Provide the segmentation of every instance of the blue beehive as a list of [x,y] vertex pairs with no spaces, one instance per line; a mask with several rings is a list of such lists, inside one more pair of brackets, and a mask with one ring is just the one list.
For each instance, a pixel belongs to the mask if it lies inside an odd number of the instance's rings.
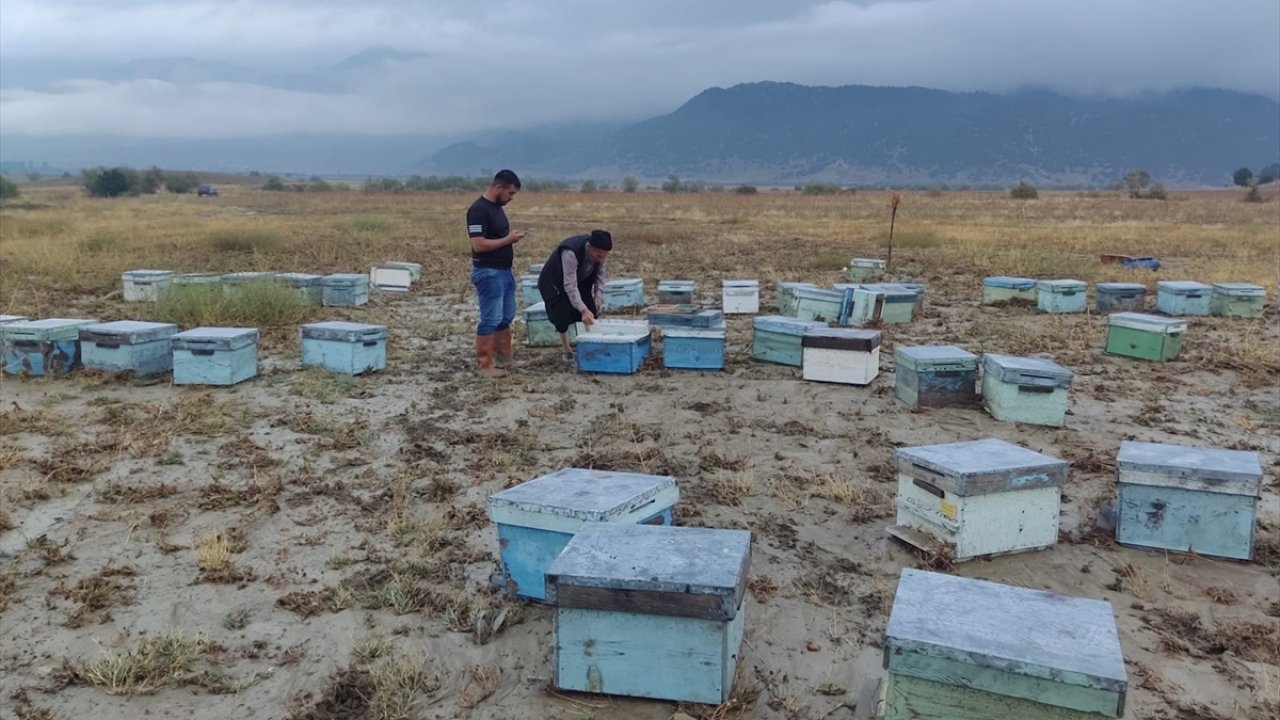
[[1112,607],[1108,602],[911,569],[903,569],[886,631],[883,666],[888,670],[882,720],[1081,720],[1122,717],[1127,691],[1125,664]]
[[1251,559],[1256,511],[1262,484],[1261,464],[1257,452],[1198,448],[1144,442],[1122,441],[1117,459],[1118,505],[1115,539],[1124,544],[1245,560]]
[[257,346],[259,334],[255,328],[218,328],[202,327],[176,334],[172,337],[173,359],[173,382],[177,385],[233,385],[257,376]]
[[1117,283],[1098,283],[1095,287],[1096,301],[1096,310],[1100,313],[1125,312],[1141,312],[1145,306],[1146,294],[1146,286],[1138,283]]
[[300,329],[303,367],[319,366],[334,372],[354,375],[383,370],[386,363],[387,326],[337,321],[304,324]]
[[369,295],[369,277],[362,274],[339,273],[326,276],[321,279],[322,295],[322,305],[329,307],[355,307],[367,304]]
[[984,406],[993,417],[1004,422],[1018,422],[1056,427],[1063,426],[1068,400],[1068,392],[1073,380],[1072,372],[1050,360],[1037,358],[1009,356],[988,353],[984,356],[982,385]]
[[910,406],[966,406],[976,403],[977,395],[976,391],[978,360],[976,355],[954,346],[910,346],[895,348],[895,395]]
[[722,321],[718,326],[709,328],[687,327],[667,327],[662,330],[663,340],[663,367],[674,369],[705,370],[720,370],[724,369],[726,329]]
[[585,522],[669,525],[672,521],[672,509],[680,497],[675,477],[572,468],[565,468],[491,495],[488,500],[490,518],[496,525],[500,554],[500,574],[492,579],[509,594],[541,601],[546,597],[545,570]]
[[528,274],[520,277],[519,283],[521,304],[525,307],[529,307],[544,302],[538,287],[539,275],[533,274]]
[[122,273],[123,295],[123,301],[130,302],[155,301],[163,290],[169,286],[175,273],[168,270],[131,270]]
[[647,308],[646,317],[649,323],[655,326],[664,327],[710,328],[724,324],[724,313],[718,309],[700,309],[691,305],[657,305]]
[[644,306],[643,280],[639,278],[623,278],[606,281],[603,293],[603,310],[617,310]]
[[167,323],[142,322],[125,320],[84,326],[78,331],[83,363],[86,368],[112,373],[131,372],[141,376],[163,373],[171,370],[173,357],[171,339],[178,331],[178,325]]
[[1085,312],[1087,300],[1087,284],[1083,281],[1071,279],[1061,279],[1059,280],[1042,280],[1037,283],[1037,306],[1041,311],[1058,314]]
[[803,337],[806,332],[812,329],[829,327],[825,322],[805,320],[779,316],[761,316],[753,319],[752,358],[760,361],[796,367],[803,367]]
[[3,341],[4,372],[13,375],[43,376],[47,374],[64,374],[81,366],[81,347],[79,341],[79,328],[99,322],[92,319],[74,319],[52,318],[40,320],[21,320],[0,325],[0,337]]
[[599,332],[593,327],[590,331],[578,335],[576,356],[578,370],[585,372],[593,372],[617,374],[632,374],[638,371],[651,351],[651,334],[646,330],[642,332],[638,330],[609,333]]
[[296,290],[300,304],[308,305],[321,305],[323,289],[320,284],[321,276],[314,274],[295,272],[274,273],[273,279]]
[[721,704],[730,697],[746,624],[744,599],[750,564],[750,532],[742,530],[591,523],[583,526],[547,570],[547,601],[555,606],[554,685],[560,689],[686,702]]
[[692,304],[694,295],[695,285],[692,280],[663,280],[658,282],[658,303],[663,304],[673,304],[677,305]]
[[1023,302],[1032,303],[1036,302],[1036,281],[1030,278],[1003,276],[993,276],[983,279],[983,303],[1010,302]]
[[1157,286],[1157,311],[1172,316],[1204,316],[1210,314],[1212,287],[1195,281],[1158,281]]

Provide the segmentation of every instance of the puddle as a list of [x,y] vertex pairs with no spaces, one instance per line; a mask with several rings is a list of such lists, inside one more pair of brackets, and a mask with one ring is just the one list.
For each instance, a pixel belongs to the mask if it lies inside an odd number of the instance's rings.
[[18,527],[0,534],[0,556],[13,556],[26,547],[29,539],[38,537],[47,532],[58,523],[70,517],[83,499],[93,487],[93,483],[88,482],[68,487],[65,495],[44,502],[30,509],[12,511],[11,514]]

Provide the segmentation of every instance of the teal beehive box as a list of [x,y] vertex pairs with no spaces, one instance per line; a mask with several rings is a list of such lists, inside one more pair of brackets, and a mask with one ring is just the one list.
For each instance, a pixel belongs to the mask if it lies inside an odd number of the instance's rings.
[[908,323],[918,315],[921,306],[922,286],[913,287],[899,283],[877,283],[873,284],[862,284],[861,288],[881,295],[883,299],[883,306],[880,313],[881,322],[892,324]]
[[1080,313],[1085,311],[1087,299],[1087,285],[1084,281],[1069,279],[1043,280],[1037,282],[1037,307],[1044,312],[1058,314]]
[[841,325],[846,324],[852,308],[853,296],[853,287],[847,287],[839,290],[805,287],[796,287],[793,291],[795,298],[795,308],[794,317],[801,320]]
[[176,324],[132,321],[126,320],[82,326],[79,331],[82,360],[85,368],[110,373],[131,372],[140,376],[164,373],[172,369],[172,355],[171,339],[179,331]]
[[895,371],[895,396],[909,405],[919,407],[967,406],[976,404],[977,394],[978,359],[975,355],[955,346],[901,346],[894,349]]
[[539,276],[534,274],[522,275],[519,281],[521,303],[525,308],[544,302],[538,287]]
[[1252,559],[1255,518],[1262,485],[1262,473],[1259,455],[1251,451],[1199,448],[1144,442],[1122,441],[1116,463],[1118,483],[1116,541],[1128,545],[1244,560]]
[[1165,361],[1175,359],[1180,351],[1187,326],[1186,320],[1132,312],[1112,313],[1108,318],[1108,331],[1105,347],[1105,353],[1156,361]]
[[576,353],[577,369],[582,372],[616,374],[633,374],[637,372],[651,352],[652,342],[650,331],[627,331],[612,333],[597,332],[594,328],[578,336]]
[[1058,427],[1063,426],[1068,400],[1068,392],[1073,380],[1072,372],[1050,360],[992,354],[985,354],[983,362],[983,375],[982,384],[984,407],[997,420]]
[[355,307],[367,304],[369,296],[369,279],[367,275],[350,273],[337,273],[322,277],[320,282],[322,290],[322,304],[327,307]]
[[0,341],[3,347],[4,370],[5,374],[38,376],[64,374],[80,367],[82,363],[81,346],[79,340],[79,328],[98,323],[93,319],[50,318],[39,320],[19,320],[0,325]]
[[603,310],[608,311],[642,307],[644,302],[643,280],[639,278],[623,278],[612,280],[608,280],[605,284],[603,292]]
[[1126,670],[1112,606],[1108,602],[906,568],[902,570],[885,636],[883,665],[889,674],[885,685],[883,720],[1094,720],[1123,717],[1127,688]]
[[123,301],[130,302],[156,301],[163,290],[169,286],[175,274],[172,270],[127,270],[122,273]]
[[1147,289],[1145,285],[1134,283],[1098,283],[1095,287],[1095,305],[1097,312],[1106,314],[1116,312],[1141,312],[1145,306]]
[[693,303],[695,286],[694,280],[663,280],[658,282],[658,304],[688,305]]
[[822,289],[817,285],[812,283],[784,281],[777,284],[777,304],[778,314],[785,316],[795,316],[796,312],[796,301],[795,290],[800,287],[818,290]]
[[663,345],[663,366],[669,369],[698,370],[723,370],[725,361],[726,330],[722,321],[719,325],[712,327],[667,327],[662,329]]
[[983,303],[1011,302],[1036,303],[1036,280],[1029,278],[1002,276],[994,276],[983,279]]
[[718,309],[704,309],[691,305],[656,305],[647,307],[646,318],[651,325],[662,327],[710,328],[724,325],[724,313]]
[[564,690],[717,705],[729,699],[742,646],[746,620],[744,599],[750,566],[750,532],[742,530],[591,523],[583,526],[546,571],[547,601],[555,606],[554,686]]
[[[544,302],[539,302],[526,308],[524,312],[526,335],[526,344],[531,347],[549,347],[560,346],[559,336],[547,315]],[[571,344],[576,342],[577,332],[579,324],[575,323],[568,326],[567,333]]]
[[300,329],[303,367],[321,367],[330,371],[350,375],[355,375],[385,370],[388,326],[336,321],[304,324]]
[[529,274],[535,275],[540,275],[543,268],[544,264],[543,262],[532,262],[530,266]]
[[259,333],[255,328],[222,328],[202,327],[175,334],[172,338],[173,360],[173,382],[177,385],[233,385],[257,376],[257,348]]
[[1157,286],[1157,310],[1164,314],[1174,316],[1204,316],[1210,314],[1212,290],[1210,286],[1194,281],[1158,281]]
[[1259,317],[1263,313],[1266,297],[1265,290],[1262,286],[1246,283],[1215,283],[1212,287],[1210,305],[1211,314],[1217,316],[1250,317]]
[[886,261],[882,259],[868,258],[853,258],[850,263],[849,268],[849,280],[856,283],[882,275],[885,271],[886,265]]
[[489,516],[496,526],[499,546],[500,571],[492,580],[508,594],[540,601],[546,599],[545,571],[561,553],[575,533],[587,522],[629,524],[643,523],[669,525],[672,521],[672,509],[680,497],[675,477],[575,468],[565,468],[491,495],[488,499]]
[[828,327],[825,322],[778,316],[762,316],[753,318],[752,358],[760,361],[796,367],[803,367],[803,336],[808,330]]
[[306,305],[320,305],[322,301],[322,288],[320,284],[321,276],[314,274],[295,272],[274,273],[274,279],[278,282],[294,289],[298,296],[299,303]]

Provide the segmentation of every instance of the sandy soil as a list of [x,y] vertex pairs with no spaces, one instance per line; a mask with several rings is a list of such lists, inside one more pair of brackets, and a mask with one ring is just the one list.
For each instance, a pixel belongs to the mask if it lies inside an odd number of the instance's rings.
[[[3,381],[0,490],[14,529],[0,535],[0,580],[8,579],[11,598],[0,617],[0,718],[375,718],[368,672],[371,638],[384,638],[383,655],[426,658],[410,717],[664,719],[679,710],[695,717],[863,718],[881,671],[881,642],[900,569],[938,565],[887,538],[895,489],[892,456],[895,447],[996,437],[1071,461],[1058,547],[944,568],[956,574],[1107,600],[1114,608],[1129,671],[1129,718],[1265,718],[1280,712],[1280,487],[1280,394],[1275,377],[1222,368],[1214,359],[1222,346],[1265,323],[1265,342],[1280,342],[1274,311],[1264,320],[1194,319],[1181,359],[1161,366],[1101,354],[1104,321],[1095,316],[1049,317],[1025,308],[980,306],[977,277],[932,282],[924,317],[911,325],[886,327],[880,377],[866,389],[803,382],[797,370],[751,362],[749,318],[730,318],[728,367],[720,374],[665,372],[657,356],[638,376],[581,376],[560,365],[554,350],[520,348],[512,377],[484,381],[470,372],[470,299],[430,293],[376,297],[369,308],[335,312],[335,317],[388,323],[393,328],[387,372],[350,381],[299,369],[291,330],[267,334],[260,378],[231,389],[204,389],[86,376],[68,379]],[[520,603],[492,638],[474,629],[477,610],[491,617],[509,604],[491,594],[485,581],[496,566],[496,540],[484,506],[489,493],[566,465],[672,474],[680,480],[679,524],[751,529],[755,543],[745,657],[733,703],[722,709],[553,692],[548,687],[553,628],[547,608]],[[1114,491],[1114,456],[1123,438],[1258,450],[1266,472],[1254,563],[1235,562],[1118,547],[1108,539],[1105,508]],[[1048,350],[1077,374],[1065,429],[1000,424],[978,409],[914,410],[893,399],[893,345],[937,342],[1001,352]],[[136,650],[143,639],[176,632],[208,636],[195,663],[149,695],[112,695],[89,683],[89,670],[107,651]],[[201,573],[194,548],[219,532],[232,553],[229,567]],[[127,318],[129,306],[87,301],[82,311]],[[764,283],[763,305],[773,304],[773,287]]]

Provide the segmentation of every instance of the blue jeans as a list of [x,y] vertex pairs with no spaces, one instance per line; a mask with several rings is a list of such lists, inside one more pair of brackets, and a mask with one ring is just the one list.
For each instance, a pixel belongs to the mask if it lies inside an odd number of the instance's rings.
[[473,268],[471,272],[471,280],[476,289],[480,313],[480,318],[476,332],[477,336],[487,336],[510,327],[516,312],[516,286],[514,276],[510,269],[483,268]]

